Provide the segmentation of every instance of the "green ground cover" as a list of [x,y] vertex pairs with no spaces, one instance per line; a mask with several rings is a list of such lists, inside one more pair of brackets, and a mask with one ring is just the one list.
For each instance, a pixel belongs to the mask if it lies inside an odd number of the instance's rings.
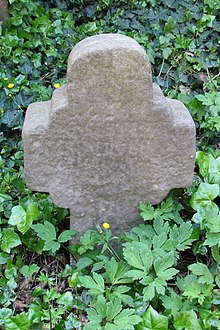
[[[0,28],[0,123],[1,127],[0,148],[0,328],[5,330],[76,329],[107,330],[152,329],[165,330],[169,329],[186,330],[220,329],[220,215],[219,211],[220,191],[220,106],[218,49],[219,45],[219,1],[211,0],[150,0],[146,1],[74,0],[10,0],[9,17],[5,30]],[[105,32],[118,32],[135,38],[146,50],[152,64],[154,81],[161,86],[166,96],[183,101],[191,113],[197,128],[197,152],[194,183],[188,190],[173,190],[164,202],[155,207],[141,201],[139,208],[143,223],[117,238],[113,237],[108,224],[81,237],[80,244],[69,246],[69,241],[75,234],[68,229],[68,211],[55,207],[47,194],[34,193],[25,187],[23,169],[23,154],[21,140],[21,132],[26,108],[31,102],[49,100],[54,89],[66,82],[67,57],[73,46],[85,37]],[[70,267],[69,250],[75,264]]]

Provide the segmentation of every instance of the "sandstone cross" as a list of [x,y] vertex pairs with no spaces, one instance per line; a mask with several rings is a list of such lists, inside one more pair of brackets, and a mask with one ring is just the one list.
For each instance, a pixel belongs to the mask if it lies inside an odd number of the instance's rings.
[[137,205],[141,200],[155,204],[163,200],[172,188],[187,187],[192,183],[195,154],[195,128],[194,123],[186,107],[179,101],[165,98],[160,88],[152,83],[151,67],[146,53],[134,39],[118,34],[103,34],[85,39],[74,47],[68,59],[67,84],[54,91],[51,101],[34,103],[28,107],[23,130],[24,155],[26,183],[34,191],[49,192],[58,206],[70,209],[71,219],[71,229],[77,229],[81,234],[96,223],[108,221],[114,230],[131,228],[139,218]]

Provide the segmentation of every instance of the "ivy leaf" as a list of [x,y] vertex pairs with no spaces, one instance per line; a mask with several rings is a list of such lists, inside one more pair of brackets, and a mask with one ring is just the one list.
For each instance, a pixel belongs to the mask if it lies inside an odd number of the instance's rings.
[[201,208],[206,207],[213,207],[216,205],[212,202],[219,194],[219,188],[218,184],[201,183],[198,189],[192,197],[190,201],[190,204],[194,210],[199,211],[200,211]]
[[137,330],[168,330],[168,317],[161,315],[155,310],[154,310],[152,306],[149,306],[147,310],[144,314],[142,318],[143,318],[143,322],[136,327]]
[[11,201],[12,199],[10,195],[6,194],[0,193],[0,212],[4,211],[3,203],[6,201]]
[[31,325],[25,312],[23,312],[14,317],[12,317],[9,319],[5,321],[5,330],[28,330],[30,326]]
[[0,313],[0,325],[3,325],[6,320],[10,318],[12,314],[12,310],[8,308],[1,308]]
[[26,219],[26,212],[22,206],[18,205],[19,206],[14,206],[12,209],[12,213],[8,223],[11,225],[17,225],[17,226],[21,224],[21,223],[25,223]]
[[70,313],[65,322],[65,330],[69,330],[76,329],[80,328],[82,325],[79,319],[72,313]]
[[185,311],[181,313],[179,313],[177,317],[175,319],[174,326],[176,330],[183,330],[181,329],[188,330],[202,330],[202,328],[197,317],[196,313],[192,310],[190,311]]
[[10,228],[3,230],[3,235],[1,241],[1,249],[5,252],[10,253],[11,249],[21,244],[22,244],[20,239],[18,235],[14,232],[14,229]]
[[78,232],[74,230],[66,230],[64,231],[60,234],[58,238],[58,242],[61,243],[66,242],[72,239],[72,237]]
[[11,216],[9,220],[9,224],[13,225],[17,225],[18,230],[23,234],[25,234],[29,229],[34,220],[38,217],[40,213],[36,202],[33,202],[29,204],[27,208],[27,212],[25,211],[23,207],[19,205],[12,208],[12,212]]
[[64,293],[57,299],[57,303],[64,306],[66,309],[70,310],[72,309],[75,302],[74,301],[72,293],[69,291],[68,291]]
[[56,232],[55,228],[53,224],[47,221],[45,221],[44,224],[40,224],[32,225],[32,228],[36,231],[38,235],[42,240],[50,242],[55,240],[56,238]]
[[202,283],[213,284],[214,279],[213,276],[206,265],[201,263],[196,262],[198,263],[191,264],[188,268],[193,274],[199,276],[198,283]]

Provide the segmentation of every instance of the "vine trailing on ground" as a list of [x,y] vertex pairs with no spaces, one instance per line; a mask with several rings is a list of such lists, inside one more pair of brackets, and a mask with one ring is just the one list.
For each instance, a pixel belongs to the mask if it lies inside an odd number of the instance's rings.
[[[220,219],[219,206],[220,194],[219,111],[220,101],[217,44],[219,29],[218,19],[219,5],[218,1],[205,0],[198,2],[191,0],[184,1],[152,0],[147,1],[73,0],[64,1],[58,0],[10,0],[9,17],[6,28],[0,30],[1,61],[0,68],[0,123],[1,127],[0,182],[0,328],[4,330],[19,329],[25,330],[56,329],[100,329],[109,330],[143,329],[211,330],[220,328]],[[112,236],[110,225],[103,218],[104,226],[85,233],[78,244],[68,246],[75,232],[68,229],[68,211],[56,207],[47,194],[34,193],[25,186],[23,168],[23,153],[20,135],[26,108],[31,102],[51,99],[52,90],[65,83],[67,57],[73,46],[87,36],[106,32],[122,33],[135,39],[146,49],[153,67],[154,81],[161,86],[167,96],[181,100],[189,108],[197,127],[197,152],[194,184],[186,191],[173,191],[168,198],[159,205],[154,207],[144,201],[139,204],[140,214],[145,222],[117,238]],[[69,251],[73,257],[73,265],[69,265]]]

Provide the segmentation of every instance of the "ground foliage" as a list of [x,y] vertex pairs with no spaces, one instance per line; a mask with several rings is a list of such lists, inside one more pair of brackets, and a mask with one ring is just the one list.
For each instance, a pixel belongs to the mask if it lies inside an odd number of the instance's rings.
[[[19,329],[104,329],[108,330],[145,329],[220,329],[220,265],[220,216],[219,211],[220,169],[219,134],[220,128],[219,109],[220,105],[218,44],[219,26],[219,1],[211,0],[196,1],[190,0],[177,0],[119,1],[103,0],[95,1],[81,0],[55,1],[10,0],[9,17],[5,30],[0,29],[0,88],[1,134],[0,181],[0,328],[8,330]],[[146,49],[152,64],[154,81],[159,84],[167,96],[178,99],[185,103],[192,115],[197,127],[197,152],[194,184],[186,191],[173,191],[168,198],[156,207],[140,201],[139,210],[144,223],[117,238],[112,237],[108,224],[86,233],[77,245],[67,245],[76,232],[68,230],[68,211],[56,207],[47,194],[34,193],[25,186],[23,170],[23,154],[20,135],[26,108],[32,102],[50,99],[53,89],[66,82],[67,56],[74,45],[85,37],[106,32],[117,32],[133,37]],[[70,267],[68,248],[71,252],[74,265]],[[111,223],[112,219],[102,219]]]

